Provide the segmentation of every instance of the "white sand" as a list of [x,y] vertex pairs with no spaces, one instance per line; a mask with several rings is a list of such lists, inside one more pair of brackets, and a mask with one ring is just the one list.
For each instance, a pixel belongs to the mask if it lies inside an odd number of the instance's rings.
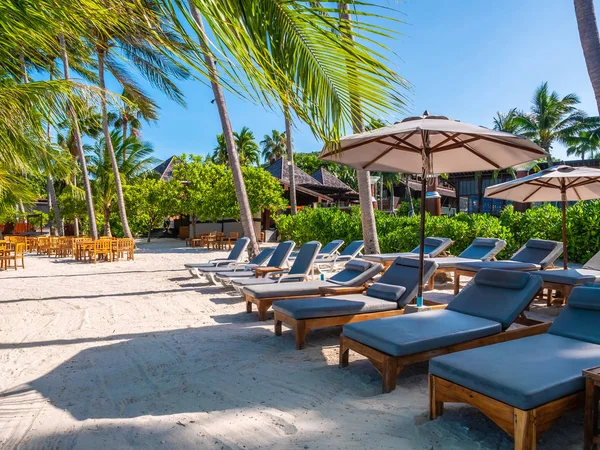
[[[84,264],[35,256],[26,257],[26,270],[0,272],[0,448],[86,449],[221,448],[298,448],[491,449],[512,449],[512,440],[476,410],[462,405],[449,405],[443,418],[430,422],[427,418],[427,364],[407,368],[398,378],[398,388],[392,394],[380,395],[381,378],[367,361],[352,353],[349,369],[337,368],[339,328],[310,332],[305,351],[295,351],[292,334],[284,329],[284,337],[274,337],[272,321],[259,323],[255,314],[248,315],[239,298],[220,288],[208,287],[182,269],[183,263],[207,260],[217,254],[183,247],[181,241],[162,240],[148,245],[143,243],[135,262]],[[581,410],[563,418],[541,437],[539,449],[580,448],[583,439]],[[449,298],[437,290],[429,296]]]

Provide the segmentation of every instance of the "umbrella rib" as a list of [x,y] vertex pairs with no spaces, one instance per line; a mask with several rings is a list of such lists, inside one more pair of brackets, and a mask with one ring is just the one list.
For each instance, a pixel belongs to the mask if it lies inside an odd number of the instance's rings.
[[573,187],[571,186],[577,185],[577,184],[582,178],[583,177],[578,177],[570,181],[566,184],[566,187],[567,189]]
[[574,187],[573,190],[577,196],[579,201],[580,199],[581,201],[581,197],[577,190],[577,187]]
[[352,144],[338,151],[330,151],[321,156],[321,158],[327,157],[333,155],[340,154],[347,151],[363,145],[369,144],[369,143],[377,141],[382,138],[381,136],[377,136],[360,142],[355,144]]
[[394,149],[394,146],[390,146],[389,148],[384,151],[371,161],[364,166],[363,165],[363,170],[368,170],[368,167],[375,163],[376,162],[384,156]]
[[598,182],[598,180],[596,179],[587,179],[571,186],[572,187],[574,188],[579,187]]
[[432,147],[432,153],[434,152],[436,153],[454,149],[462,147],[466,147],[467,144],[481,139],[477,137],[475,137],[462,141],[456,142],[455,144],[451,144],[444,147],[438,147],[434,150]]
[[405,137],[404,138],[400,138],[394,135],[390,135],[389,137],[396,140],[398,143],[403,144],[411,148],[416,152],[421,153],[421,149],[418,147],[406,141],[408,139],[413,136],[416,132],[418,130],[413,130],[412,132]]
[[[497,169],[501,168],[498,164],[494,162],[490,159],[480,154],[471,147],[463,142],[461,146],[473,154],[494,167]],[[446,132],[442,132],[441,134],[447,137],[451,137]],[[460,143],[460,141],[457,142],[457,138],[451,138],[454,142]]]
[[[396,149],[401,150],[412,152],[420,154],[420,150],[418,148],[404,147],[400,145],[397,143],[393,143],[387,142],[383,140],[379,140],[375,142],[390,146]],[[388,137],[394,137],[392,136],[385,136]]]
[[549,182],[541,185],[539,185],[539,187],[526,197],[523,199],[523,203],[529,202],[528,201],[529,199],[544,187],[548,187]]
[[453,134],[437,144],[429,149],[433,151],[437,149],[460,135],[460,133],[455,133]]
[[479,136],[480,139],[511,147],[541,155],[546,155],[545,152],[523,146],[510,142],[505,141],[492,138],[492,137],[484,135],[475,135],[468,133],[462,133],[470,136]]

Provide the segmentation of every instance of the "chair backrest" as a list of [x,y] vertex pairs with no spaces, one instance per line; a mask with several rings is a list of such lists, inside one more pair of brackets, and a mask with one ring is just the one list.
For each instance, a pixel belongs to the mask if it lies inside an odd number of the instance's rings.
[[299,252],[294,262],[289,271],[289,275],[307,274],[312,267],[319,251],[321,247],[321,243],[317,241],[311,241],[306,243],[301,247]]
[[[417,294],[419,281],[419,259],[398,257],[377,282],[372,285],[366,292],[366,295],[385,300],[397,302],[398,306],[401,307],[409,303]],[[434,273],[438,266],[436,262],[429,260],[424,260],[424,276],[423,281],[425,284]]]
[[506,241],[495,238],[476,238],[467,249],[465,249],[458,257],[470,259],[479,259],[485,261],[491,260],[494,257],[506,246]]
[[257,255],[249,261],[249,264],[254,265],[259,265],[259,266],[265,263],[269,257],[273,254],[274,250],[274,248],[265,248]]
[[111,249],[112,241],[111,239],[99,239],[95,241],[94,242],[94,247],[96,251],[100,250],[101,251],[106,251]]
[[25,252],[25,247],[26,247],[25,243],[16,243],[14,253],[15,251],[15,256],[23,256]]
[[[454,244],[452,240],[448,238],[430,237],[426,237],[424,244],[424,254],[432,257],[436,257],[444,251],[451,245]],[[412,250],[411,253],[419,254],[420,246],[418,246]]]
[[237,261],[241,259],[243,253],[246,249],[249,244],[250,238],[244,237],[238,240],[237,240],[230,253],[227,259]]
[[591,259],[587,261],[583,267],[585,269],[596,270],[600,271],[600,252],[597,252]]
[[285,241],[278,244],[273,253],[266,266],[273,267],[277,267],[281,268],[285,266],[289,257],[295,246],[295,241]]
[[343,245],[344,241],[342,240],[333,240],[324,246],[319,252],[319,256],[329,256],[333,254],[335,252]]
[[361,252],[364,247],[364,241],[362,240],[355,240],[350,243],[340,254],[340,256],[344,256],[345,257],[349,256],[353,258],[354,258]]
[[600,285],[591,283],[583,286],[574,288],[569,296],[567,305],[556,319],[547,333],[596,344],[600,344]]
[[327,280],[329,281],[344,286],[359,286],[369,281],[383,270],[383,265],[363,260],[354,259],[348,262],[344,265],[344,269],[339,272]]
[[238,239],[239,237],[239,233],[237,232],[232,231],[231,233],[230,231],[228,238],[231,239]]
[[513,255],[510,260],[514,261],[538,264],[544,269],[554,263],[558,257],[562,254],[562,242],[547,240],[531,239]]
[[471,282],[448,304],[447,309],[453,311],[499,322],[505,330],[514,322],[534,298],[541,287],[543,282],[540,276],[530,274],[526,272],[494,269],[480,269]]

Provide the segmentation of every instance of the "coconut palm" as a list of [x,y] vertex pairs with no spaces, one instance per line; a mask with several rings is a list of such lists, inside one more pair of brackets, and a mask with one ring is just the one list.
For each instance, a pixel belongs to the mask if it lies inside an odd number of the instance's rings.
[[[248,127],[244,127],[238,132],[234,132],[234,141],[236,146],[239,150],[239,160],[241,165],[259,165],[259,148],[255,141],[253,133]],[[217,145],[214,150],[211,160],[216,164],[230,165],[224,134],[221,133],[217,135]]]
[[593,129],[595,130],[582,131],[576,136],[570,138],[565,142],[568,144],[567,155],[572,156],[580,156],[582,160],[585,160],[587,154],[591,158],[597,157],[597,153],[600,149],[600,129]]
[[[114,173],[111,160],[105,138],[101,137],[93,146],[86,146],[86,157],[90,173],[93,178],[93,185],[97,204],[103,212],[104,220],[104,236],[111,236],[110,217],[116,196],[116,185],[114,181]],[[130,136],[123,140],[120,130],[113,130],[110,135],[116,158],[119,164],[119,176],[125,180],[129,180],[144,173],[156,165],[159,161],[152,156],[154,150],[150,143],[141,141],[135,136]]]
[[569,139],[575,136],[581,131],[593,126],[594,119],[587,117],[585,113],[576,107],[580,102],[578,97],[574,94],[569,94],[563,97],[554,91],[550,92],[546,81],[536,89],[532,101],[530,113],[520,113],[513,119],[523,135],[532,140],[541,147],[548,152],[548,165],[552,167],[553,163],[550,152],[555,142],[566,144]]
[[265,134],[260,144],[262,147],[262,156],[265,161],[271,164],[278,159],[282,158],[286,153],[286,133],[276,130],[272,130],[271,135]]
[[584,55],[589,76],[591,81],[595,96],[599,113],[600,113],[600,36],[597,24],[593,0],[574,0],[575,11],[581,43]]
[[122,137],[126,138],[130,135],[135,135],[141,138],[141,121],[152,122],[158,120],[158,107],[154,101],[146,97],[135,96],[129,93],[128,89],[124,89],[121,96],[124,100],[120,106],[118,115],[115,119],[113,125],[122,129]]
[[494,124],[494,130],[507,132],[513,134],[520,134],[521,129],[515,118],[519,116],[523,115],[523,113],[518,111],[515,107],[506,113],[497,112],[493,120]]

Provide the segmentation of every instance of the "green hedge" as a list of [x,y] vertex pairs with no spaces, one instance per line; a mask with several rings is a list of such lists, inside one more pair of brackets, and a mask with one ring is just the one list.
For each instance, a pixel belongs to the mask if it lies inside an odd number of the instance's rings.
[[[547,239],[560,241],[562,233],[560,208],[547,204],[541,207],[529,209],[526,213],[515,212],[511,206],[504,209],[500,217],[491,216],[487,214],[468,214],[460,213],[453,217],[427,217],[426,226],[426,235],[452,238],[456,242],[450,249],[453,254],[459,254],[477,237],[497,237],[507,241],[507,246],[498,258],[507,258],[531,238]],[[353,207],[349,213],[335,208],[327,208],[305,209],[294,216],[282,215],[277,218],[277,226],[282,239],[292,239],[300,245],[310,240],[317,240],[323,243],[336,239],[342,239],[347,243],[362,238],[360,212],[358,207]],[[587,201],[578,203],[567,209],[567,222],[569,261],[583,263],[600,250],[600,201]],[[376,220],[381,252],[395,252],[410,251],[419,244],[419,217],[393,216],[381,211],[376,211]]]

